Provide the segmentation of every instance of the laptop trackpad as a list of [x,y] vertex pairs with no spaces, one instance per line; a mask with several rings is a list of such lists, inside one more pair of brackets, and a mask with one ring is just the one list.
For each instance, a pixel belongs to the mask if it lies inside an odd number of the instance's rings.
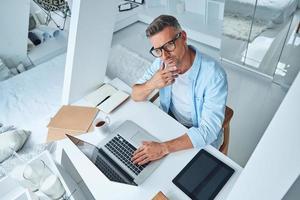
[[143,141],[153,141],[153,138],[145,134],[138,132],[136,134],[132,136],[130,140],[134,146],[138,147],[141,146]]

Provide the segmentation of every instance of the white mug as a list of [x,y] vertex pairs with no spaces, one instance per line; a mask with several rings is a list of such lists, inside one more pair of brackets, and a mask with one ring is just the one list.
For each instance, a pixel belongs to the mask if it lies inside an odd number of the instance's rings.
[[99,118],[95,119],[94,124],[94,126],[95,130],[96,130],[101,133],[107,133],[111,130],[109,130],[109,125],[110,121],[109,117],[106,116],[105,119],[101,118]]

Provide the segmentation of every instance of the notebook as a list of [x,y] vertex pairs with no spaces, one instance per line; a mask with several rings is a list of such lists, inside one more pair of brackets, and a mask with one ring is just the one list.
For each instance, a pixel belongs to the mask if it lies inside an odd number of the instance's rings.
[[116,88],[109,84],[105,84],[90,94],[85,97],[85,98],[90,104],[92,106],[96,107],[107,114],[111,112],[128,99],[129,95],[125,92],[121,90],[116,89]]

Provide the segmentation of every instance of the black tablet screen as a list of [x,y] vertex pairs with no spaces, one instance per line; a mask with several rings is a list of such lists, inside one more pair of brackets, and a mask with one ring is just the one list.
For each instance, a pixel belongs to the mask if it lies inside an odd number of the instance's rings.
[[197,200],[209,200],[214,198],[226,183],[231,176],[234,172],[234,170],[221,161],[216,158],[210,154],[206,151],[202,149],[196,155],[184,168],[173,180],[173,183],[178,187],[191,198]]

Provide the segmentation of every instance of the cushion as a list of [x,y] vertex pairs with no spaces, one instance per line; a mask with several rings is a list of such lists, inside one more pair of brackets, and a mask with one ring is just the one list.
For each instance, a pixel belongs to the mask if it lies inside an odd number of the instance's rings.
[[0,58],[0,81],[2,81],[7,79],[13,76],[10,71],[5,65]]
[[20,130],[10,130],[0,134],[0,163],[9,157],[13,154],[13,151],[11,150],[17,151],[21,148],[29,136],[31,132],[30,131]]
[[108,61],[108,65],[106,74],[109,78],[113,79],[117,77],[123,81],[128,85],[131,87],[136,83],[136,81],[142,77],[145,71],[151,64],[149,61],[143,58],[137,54],[131,51],[123,46],[119,45],[116,45],[112,47]]

